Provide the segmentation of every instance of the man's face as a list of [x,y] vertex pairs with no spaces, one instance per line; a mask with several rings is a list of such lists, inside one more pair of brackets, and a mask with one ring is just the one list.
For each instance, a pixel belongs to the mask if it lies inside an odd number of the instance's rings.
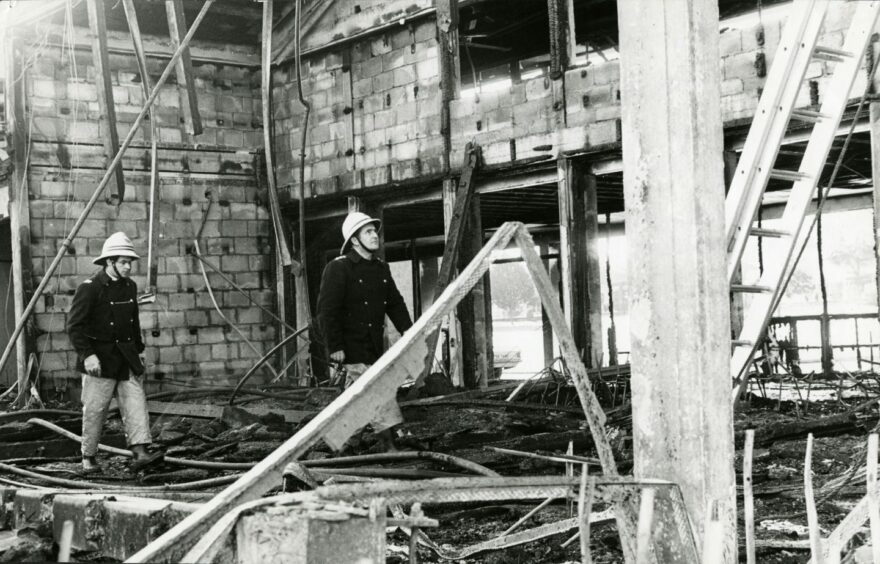
[[379,248],[379,236],[375,224],[370,224],[365,226],[359,230],[356,238],[367,252],[376,252]]
[[115,260],[115,264],[116,270],[121,278],[129,278],[131,273],[133,259],[125,257],[120,257]]

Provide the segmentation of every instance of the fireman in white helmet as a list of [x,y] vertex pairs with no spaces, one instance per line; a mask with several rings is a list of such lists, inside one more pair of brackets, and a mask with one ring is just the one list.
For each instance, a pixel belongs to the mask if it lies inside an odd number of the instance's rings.
[[143,386],[144,364],[142,354],[145,348],[140,329],[136,284],[130,279],[133,261],[139,258],[129,237],[122,231],[111,235],[105,242],[100,256],[92,261],[102,269],[78,286],[68,316],[67,329],[71,342],[77,353],[76,370],[82,374],[82,464],[84,473],[92,473],[100,470],[95,458],[110,402],[115,396],[124,422],[127,441],[134,454],[133,469],[138,469],[162,459],[162,453],[148,452],[147,448],[152,442],[146,399]]
[[[343,243],[340,256],[329,263],[323,272],[317,305],[318,326],[325,341],[331,362],[345,367],[347,388],[384,353],[384,324],[386,314],[401,334],[412,326],[412,321],[404,301],[392,277],[389,266],[378,257],[380,220],[359,212],[347,215],[342,227]],[[391,399],[371,425],[383,449],[396,450],[394,439],[394,427],[403,422],[401,411],[395,399]]]

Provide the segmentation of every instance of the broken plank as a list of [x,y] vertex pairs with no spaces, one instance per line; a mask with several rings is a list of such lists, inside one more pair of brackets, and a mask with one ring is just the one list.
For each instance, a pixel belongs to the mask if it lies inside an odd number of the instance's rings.
[[[118,151],[119,145],[115,107],[107,42],[107,32],[103,0],[87,0],[89,26],[93,35],[92,49],[97,83],[97,98],[101,114],[100,127],[104,150],[102,168],[106,168]],[[108,200],[115,204],[120,204],[124,199],[125,188],[122,168],[117,167],[112,181],[108,184],[109,192]]]
[[[181,93],[181,98],[186,98],[181,105],[190,135],[200,135],[203,131],[195,88],[191,57],[188,46],[183,52],[176,66],[178,87]],[[182,0],[166,0],[165,4],[169,31],[172,47],[175,51],[179,46],[186,31],[185,15]]]
[[462,298],[489,268],[491,254],[494,250],[504,248],[517,230],[523,228],[521,223],[509,222],[502,225],[455,282],[446,289],[404,335],[369,368],[362,376],[286,442],[219,494],[147,547],[130,558],[132,562],[178,561],[214,523],[237,506],[260,497],[269,489],[279,484],[286,464],[297,459],[321,439],[338,449],[357,430],[367,424],[388,401],[396,396],[397,389],[408,377],[422,372],[426,352],[425,335],[436,328],[444,317],[454,309]]

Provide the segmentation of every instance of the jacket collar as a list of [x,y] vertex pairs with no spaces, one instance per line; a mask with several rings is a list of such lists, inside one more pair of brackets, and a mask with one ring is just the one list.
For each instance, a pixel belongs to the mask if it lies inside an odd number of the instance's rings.
[[[362,261],[366,261],[368,260],[363,258],[356,250],[352,249],[345,254],[347,258],[356,264]],[[371,258],[368,262],[375,263],[382,262],[374,253],[372,260]]]
[[[92,278],[95,282],[103,286],[108,286],[115,281],[101,268]],[[123,282],[123,283],[127,280],[121,278],[115,282]]]

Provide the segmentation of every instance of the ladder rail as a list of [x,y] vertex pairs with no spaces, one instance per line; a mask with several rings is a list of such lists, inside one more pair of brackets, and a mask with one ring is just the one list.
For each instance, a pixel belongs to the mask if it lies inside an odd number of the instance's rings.
[[728,244],[728,281],[732,284],[749,236],[749,229],[757,214],[763,194],[770,176],[806,73],[828,8],[828,0],[816,0],[797,3],[792,8],[798,11],[791,16],[799,18],[786,25],[777,55],[770,69],[764,95],[759,103],[726,199],[726,240]]
[[811,134],[798,171],[809,177],[794,182],[779,226],[792,234],[785,258],[770,265],[761,277],[759,285],[773,287],[775,292],[756,295],[744,319],[743,328],[738,341],[751,342],[751,346],[736,347],[731,357],[731,373],[736,378],[741,378],[753,358],[758,343],[781,296],[783,282],[796,266],[794,256],[806,242],[810,231],[804,227],[806,217],[842,117],[849,100],[848,96],[860,70],[862,60],[880,13],[880,1],[859,2],[847,35],[843,51],[855,54],[837,65],[819,112],[830,117],[816,124]]

